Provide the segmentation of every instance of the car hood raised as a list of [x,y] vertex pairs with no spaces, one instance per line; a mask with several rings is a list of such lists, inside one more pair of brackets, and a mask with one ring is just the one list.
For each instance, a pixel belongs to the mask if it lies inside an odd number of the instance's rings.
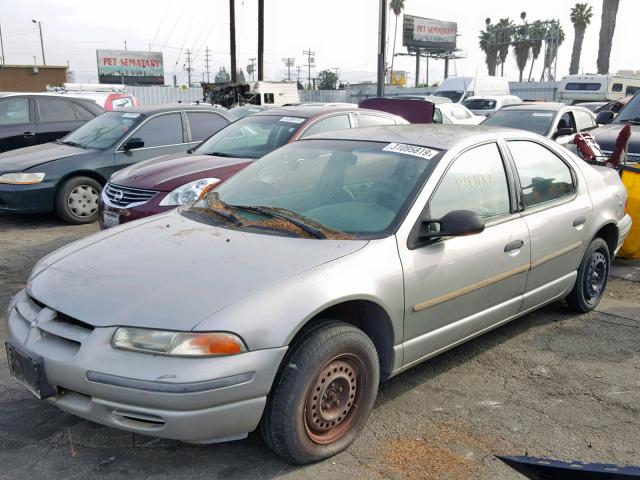
[[33,167],[56,160],[78,155],[85,154],[92,151],[78,147],[55,143],[47,143],[9,151],[0,154],[0,173],[24,171]]
[[[250,295],[311,268],[357,251],[368,243],[360,240],[322,240],[295,238],[228,229],[201,223],[185,218],[176,210],[166,214],[128,224],[93,235],[55,251],[37,264],[29,282],[28,292],[37,300],[54,309],[80,321],[99,327],[120,325],[188,331],[215,312]],[[255,312],[255,322],[260,322],[260,312]]]
[[[623,123],[612,123],[607,125],[601,126],[588,132],[593,135],[601,150],[612,152],[615,148],[616,141],[621,130],[625,124]],[[628,145],[628,153],[631,154],[640,155],[640,126],[636,125],[631,125],[631,131],[632,133]]]
[[250,159],[218,157],[217,156],[188,154],[177,154],[161,156],[135,164],[114,174],[110,179],[110,183],[128,187],[164,191],[170,191],[190,181],[210,176],[215,177],[216,170],[253,161]]

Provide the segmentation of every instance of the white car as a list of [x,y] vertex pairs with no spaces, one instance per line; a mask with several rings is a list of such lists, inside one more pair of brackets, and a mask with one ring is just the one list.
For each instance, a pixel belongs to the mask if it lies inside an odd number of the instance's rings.
[[475,114],[487,117],[494,113],[501,108],[506,105],[522,104],[523,102],[519,97],[512,95],[485,95],[479,96],[470,97],[462,103]]
[[463,105],[455,103],[441,103],[434,106],[434,110],[433,123],[446,124],[457,124],[478,125],[486,118],[482,116],[476,115]]

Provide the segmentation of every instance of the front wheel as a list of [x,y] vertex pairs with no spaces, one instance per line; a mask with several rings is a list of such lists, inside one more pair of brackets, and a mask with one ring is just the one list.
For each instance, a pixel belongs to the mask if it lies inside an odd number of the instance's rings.
[[73,224],[80,224],[91,223],[97,220],[98,204],[100,193],[102,188],[99,182],[89,177],[77,176],[66,180],[58,189],[55,200],[55,208],[57,213],[65,222]]
[[304,464],[318,461],[336,454],[348,447],[357,437],[363,428],[373,407],[377,393],[379,378],[379,365],[376,350],[369,337],[360,330],[344,322],[328,322],[310,331],[293,345],[285,360],[283,369],[273,387],[261,425],[262,433],[267,444],[279,455],[291,463]]
[[595,238],[589,245],[586,251],[578,269],[576,281],[572,290],[566,299],[569,306],[572,310],[582,313],[586,313],[594,309],[599,303],[604,293],[607,283],[610,267],[610,255],[607,243],[602,238]]

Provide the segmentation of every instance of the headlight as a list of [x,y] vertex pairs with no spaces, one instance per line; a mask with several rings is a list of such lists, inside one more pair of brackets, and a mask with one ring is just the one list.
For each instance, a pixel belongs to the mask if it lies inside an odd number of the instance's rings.
[[0,175],[0,183],[11,184],[34,184],[41,183],[45,177],[45,173],[34,173],[17,172],[13,173],[7,173]]
[[182,205],[196,201],[204,188],[211,185],[215,185],[219,183],[221,179],[213,178],[205,178],[191,182],[190,182],[177,188],[171,192],[160,202],[159,206],[175,206]]
[[156,354],[178,356],[221,356],[238,354],[248,351],[240,338],[230,333],[217,332],[201,333],[166,331],[127,327],[121,327],[116,330],[111,343],[114,348]]

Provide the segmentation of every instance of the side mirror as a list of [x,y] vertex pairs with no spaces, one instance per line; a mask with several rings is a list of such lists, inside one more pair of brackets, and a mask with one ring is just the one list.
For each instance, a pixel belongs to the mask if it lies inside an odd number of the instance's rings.
[[565,127],[563,128],[559,128],[556,132],[554,136],[554,138],[555,138],[572,135],[575,133],[573,129],[569,127]]
[[144,147],[144,142],[141,138],[135,137],[131,137],[123,144],[122,149],[125,151],[142,148]]
[[609,110],[605,110],[600,112],[596,115],[596,121],[598,124],[605,125],[611,123],[615,116],[614,112]]
[[475,212],[468,210],[455,210],[448,213],[439,219],[424,218],[411,233],[408,242],[408,248],[414,249],[426,244],[431,240],[446,237],[465,236],[478,234],[484,231],[485,225],[483,219]]

